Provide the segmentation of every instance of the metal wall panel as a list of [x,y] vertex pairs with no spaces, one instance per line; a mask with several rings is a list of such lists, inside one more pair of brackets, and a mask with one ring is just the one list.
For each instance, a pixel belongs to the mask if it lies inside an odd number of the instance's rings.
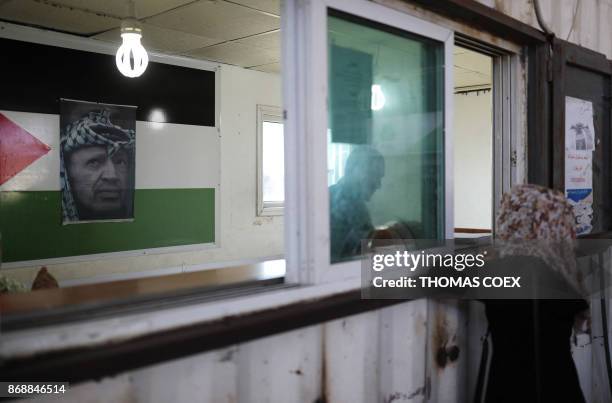
[[[612,21],[612,1],[608,0],[540,0],[544,19],[557,37],[602,53],[606,54],[607,58],[612,58],[612,35],[610,21]],[[479,2],[495,9],[534,27],[539,29],[533,6],[533,0],[476,0]]]
[[380,401],[388,402],[397,401],[424,401],[428,391],[428,384],[426,374],[427,344],[427,300],[418,300],[410,303],[389,307],[381,310],[379,318],[379,329]]
[[379,371],[378,340],[380,324],[380,311],[374,311],[341,319],[327,323],[324,327],[324,370],[325,376],[324,387],[326,402],[342,402],[367,403],[380,401],[379,396]]
[[269,403],[278,402],[289,403],[314,402],[320,397],[321,389],[321,379],[322,329],[320,325],[306,328],[269,337],[240,345],[237,357],[238,372],[237,393],[237,402],[244,403],[256,402]]

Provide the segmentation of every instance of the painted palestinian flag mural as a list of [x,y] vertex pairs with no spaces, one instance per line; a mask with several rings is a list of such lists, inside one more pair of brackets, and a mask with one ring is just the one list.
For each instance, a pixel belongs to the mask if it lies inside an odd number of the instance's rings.
[[27,131],[7,118],[6,116],[0,114],[0,186],[11,178],[23,170],[28,166],[49,152],[50,147],[39,140]]
[[[113,56],[0,39],[0,51],[16,56],[8,60],[0,80],[0,191],[0,231],[2,235],[2,265],[8,267],[14,262],[30,262],[35,260],[215,242],[215,194],[219,184],[220,142],[214,119],[214,79],[214,72],[153,63],[139,82],[126,80],[113,69]],[[61,159],[83,145],[90,152],[104,142],[104,156],[87,158],[71,173],[69,186],[73,192],[80,186],[82,191],[68,204],[62,196]],[[137,109],[96,108],[76,118],[82,105],[61,108],[61,98],[77,99],[116,105],[135,105]],[[87,118],[88,135],[75,130],[61,134],[60,119],[83,123],[83,115]],[[35,65],[49,65],[48,78],[32,83]],[[86,172],[100,172],[102,166],[108,181],[87,183]],[[10,60],[20,60],[19,54],[30,62],[12,66]],[[119,172],[126,167],[125,184],[120,183]],[[136,148],[131,134],[138,133]],[[158,85],[162,82],[172,82],[176,85]],[[63,225],[67,222],[79,222],[79,225]],[[63,60],[55,64],[48,60]],[[89,86],[78,85],[88,81]]]
[[[136,129],[139,134],[135,166],[134,220],[130,222],[95,222],[69,226],[63,225],[60,173],[60,134],[59,115],[0,111],[2,146],[2,172],[13,172],[12,177],[4,180],[0,188],[0,225],[3,242],[3,262],[30,260],[189,244],[214,242],[214,197],[219,171],[218,137],[214,128],[187,125],[165,124],[158,128],[159,123],[136,121]],[[9,141],[5,135],[7,131],[13,133]]]

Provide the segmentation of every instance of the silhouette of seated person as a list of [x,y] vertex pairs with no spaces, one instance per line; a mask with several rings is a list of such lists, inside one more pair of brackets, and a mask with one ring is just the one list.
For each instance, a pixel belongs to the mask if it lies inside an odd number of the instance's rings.
[[366,203],[370,200],[372,196],[381,186],[381,181],[385,173],[385,165],[383,156],[376,150],[370,146],[359,146],[353,150],[346,161],[345,174],[338,182],[329,188],[330,202],[331,262],[344,261],[361,254],[361,241],[368,239],[374,230],[368,208]]

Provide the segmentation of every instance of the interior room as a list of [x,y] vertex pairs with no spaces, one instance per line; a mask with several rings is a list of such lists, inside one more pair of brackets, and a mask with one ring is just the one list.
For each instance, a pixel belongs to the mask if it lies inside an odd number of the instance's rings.
[[454,118],[454,204],[455,236],[460,237],[477,237],[490,236],[493,228],[493,152],[494,148],[493,135],[493,61],[490,56],[459,46],[454,47],[454,95],[453,100],[455,109]]
[[[1,183],[2,273],[20,288],[31,288],[41,270],[60,287],[214,269],[276,259],[283,256],[283,203],[284,197],[282,107],[280,75],[280,7],[278,1],[121,1],[108,2],[90,1],[65,2],[11,1],[0,4],[4,48],[14,62],[8,66],[0,109],[6,124],[13,128],[14,136],[2,144],[10,154]],[[60,166],[64,167],[59,131],[91,111],[111,110],[111,125],[121,114],[112,110],[112,104],[136,107],[132,123],[137,139],[131,166],[131,210],[121,220],[111,216],[67,217],[60,199],[63,184],[58,181]],[[140,77],[127,77],[115,68],[115,51],[122,42],[122,25],[134,19],[142,33],[142,43],[151,60]],[[282,277],[284,272],[281,266],[256,271],[255,278]],[[79,113],[80,104],[67,102],[73,100],[92,105]],[[39,66],[46,66],[46,74],[40,75]]]

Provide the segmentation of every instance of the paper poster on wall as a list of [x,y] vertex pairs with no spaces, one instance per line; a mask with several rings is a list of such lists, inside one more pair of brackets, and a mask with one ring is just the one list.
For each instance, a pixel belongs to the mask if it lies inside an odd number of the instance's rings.
[[372,55],[349,48],[332,45],[330,72],[331,77],[330,84],[330,125],[332,142],[337,143],[360,144],[368,144],[371,135],[372,115]]
[[566,97],[565,120],[565,189],[566,197],[573,206],[576,219],[576,234],[588,234],[592,229],[593,205],[592,163],[595,144],[595,137],[593,121],[593,109],[592,102],[572,97]]
[[62,216],[64,224],[86,222],[129,220],[134,218],[136,107],[95,103],[62,99],[60,114],[60,178],[62,197]]

